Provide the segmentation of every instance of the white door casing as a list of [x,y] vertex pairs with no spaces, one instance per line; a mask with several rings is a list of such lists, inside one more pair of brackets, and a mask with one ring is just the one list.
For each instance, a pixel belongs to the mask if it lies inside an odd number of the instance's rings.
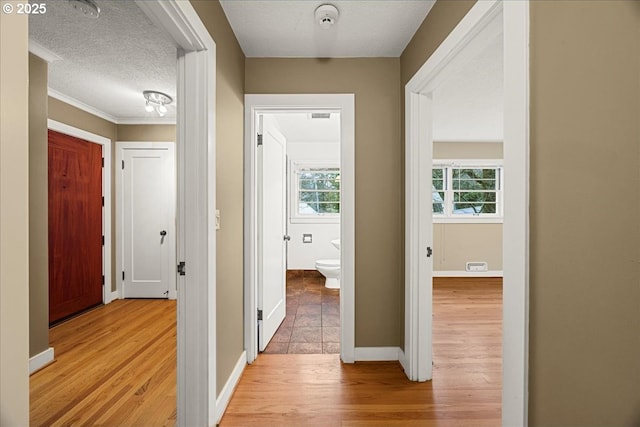
[[137,0],[136,3],[157,26],[165,31],[178,47],[177,70],[177,97],[180,101],[177,107],[177,166],[178,184],[177,247],[178,259],[186,263],[186,273],[178,277],[177,316],[177,426],[214,425],[219,422],[226,403],[217,401],[216,390],[216,239],[215,228],[216,162],[215,158],[216,136],[216,44],[190,2],[179,0]]
[[503,353],[502,426],[527,426],[528,354],[528,309],[529,221],[528,217],[529,189],[529,0],[503,2],[498,0],[487,0],[476,4],[460,22],[407,84],[405,90],[406,112],[406,240],[405,353],[401,361],[409,377],[414,380],[423,380],[431,376],[427,367],[431,362],[431,327],[425,328],[423,322],[432,316],[432,296],[427,284],[431,283],[430,268],[424,266],[423,248],[432,245],[431,241],[420,240],[428,236],[421,228],[430,227],[431,218],[425,218],[425,205],[431,203],[431,190],[419,192],[418,188],[426,182],[423,174],[431,171],[432,153],[424,153],[421,145],[427,143],[429,138],[424,132],[431,124],[429,96],[445,76],[442,70],[450,64],[464,59],[463,48],[477,37],[483,37],[482,32],[496,17],[502,21],[504,48],[504,166],[503,283]]
[[257,330],[257,317],[258,231],[258,189],[257,150],[256,137],[258,126],[255,119],[258,113],[316,112],[320,111],[340,113],[341,127],[340,169],[341,173],[341,197],[340,230],[341,249],[340,253],[341,265],[340,313],[341,322],[340,355],[343,362],[352,364],[355,360],[355,98],[353,94],[291,94],[287,95],[245,95],[245,195],[244,212],[245,216],[244,251],[245,264],[244,284],[245,346],[248,363],[252,363],[258,355]]
[[118,204],[117,223],[118,236],[117,255],[122,298],[176,298],[176,249],[175,214],[176,208],[175,147],[174,143],[118,142],[116,165],[120,165],[116,178],[116,188]]
[[286,221],[286,139],[274,126],[269,116],[262,116],[262,145],[258,146],[258,173],[260,178],[258,184],[258,309],[262,316],[262,320],[258,319],[258,328],[259,350],[263,352],[284,319],[286,314]]

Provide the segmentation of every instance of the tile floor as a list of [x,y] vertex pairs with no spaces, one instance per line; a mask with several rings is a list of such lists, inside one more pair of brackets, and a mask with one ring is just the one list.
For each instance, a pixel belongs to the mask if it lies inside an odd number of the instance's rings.
[[314,270],[289,270],[287,274],[287,315],[264,352],[272,354],[318,354],[327,353],[334,354],[340,352],[340,332],[339,289],[327,289],[324,285],[324,277],[318,272]]

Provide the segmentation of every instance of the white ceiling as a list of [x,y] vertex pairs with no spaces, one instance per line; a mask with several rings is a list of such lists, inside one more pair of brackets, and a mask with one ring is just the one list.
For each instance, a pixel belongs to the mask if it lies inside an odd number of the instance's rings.
[[247,57],[399,57],[433,5],[436,0],[333,0],[329,2],[337,7],[340,13],[338,20],[331,28],[326,30],[320,27],[315,20],[314,13],[317,7],[328,2],[320,0],[221,0],[222,7],[241,46],[243,51]]
[[88,18],[77,11],[65,0],[48,0],[47,13],[42,15],[30,15],[30,43],[37,44],[32,51],[44,52],[44,56],[51,55],[61,58],[49,63],[49,87],[53,95],[71,103],[84,104],[103,117],[119,123],[163,122],[175,120],[175,102],[168,107],[168,112],[163,120],[156,112],[146,112],[142,91],[150,89],[167,93],[175,99],[176,75],[176,47],[162,31],[154,26],[133,1],[111,0],[95,0],[101,9],[101,16],[97,19]]
[[310,113],[279,113],[273,115],[277,123],[279,129],[286,138],[288,143],[340,143],[340,113],[332,113],[328,119],[320,118],[312,119]]
[[[49,86],[51,95],[118,123],[158,123],[175,121],[175,102],[164,118],[144,110],[143,90],[157,90],[175,97],[176,73],[176,48],[163,31],[155,27],[133,1],[113,0],[96,0],[102,11],[98,20],[85,17],[70,6],[67,0],[48,0],[46,14],[30,16],[30,41],[41,56],[59,58],[49,64]],[[315,23],[314,10],[324,1],[314,0],[221,0],[222,6],[247,57],[334,57],[399,56],[433,5],[432,0],[332,0],[340,11],[340,18],[333,28],[325,31]],[[479,42],[472,44],[465,63],[450,70],[448,78],[434,94],[434,139],[438,141],[502,141],[503,93],[501,24],[497,21],[488,26],[484,37],[478,37]],[[339,130],[327,131],[328,135],[320,137],[326,131],[304,132],[307,127],[319,125],[322,120],[301,125],[289,124],[286,117],[282,125],[288,128],[289,138],[304,141],[315,138],[326,140]]]

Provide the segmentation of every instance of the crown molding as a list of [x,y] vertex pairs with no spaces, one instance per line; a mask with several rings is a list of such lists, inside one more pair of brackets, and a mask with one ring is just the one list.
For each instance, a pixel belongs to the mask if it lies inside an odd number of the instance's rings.
[[52,97],[68,104],[86,112],[99,117],[103,119],[111,122],[117,124],[118,122],[117,118],[96,108],[82,102],[74,98],[67,95],[61,93],[53,89],[48,88],[48,95]]
[[33,40],[29,39],[29,52],[35,55],[49,63],[64,59],[52,51]]

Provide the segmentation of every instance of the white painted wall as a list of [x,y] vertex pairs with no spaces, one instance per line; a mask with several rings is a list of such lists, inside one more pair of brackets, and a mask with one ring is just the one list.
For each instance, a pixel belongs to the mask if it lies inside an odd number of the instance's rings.
[[[317,259],[339,259],[339,252],[329,241],[340,237],[340,224],[338,218],[332,223],[302,223],[298,222],[292,223],[289,213],[288,224],[288,233],[291,239],[288,245],[287,258],[287,269],[293,270],[302,269],[313,270]],[[297,162],[329,162],[339,165],[340,159],[340,144],[336,142],[303,142],[287,141],[287,152],[289,164],[289,180],[291,180],[291,164]],[[312,234],[312,243],[302,243],[303,234]],[[291,186],[289,181],[289,201],[291,196]]]

